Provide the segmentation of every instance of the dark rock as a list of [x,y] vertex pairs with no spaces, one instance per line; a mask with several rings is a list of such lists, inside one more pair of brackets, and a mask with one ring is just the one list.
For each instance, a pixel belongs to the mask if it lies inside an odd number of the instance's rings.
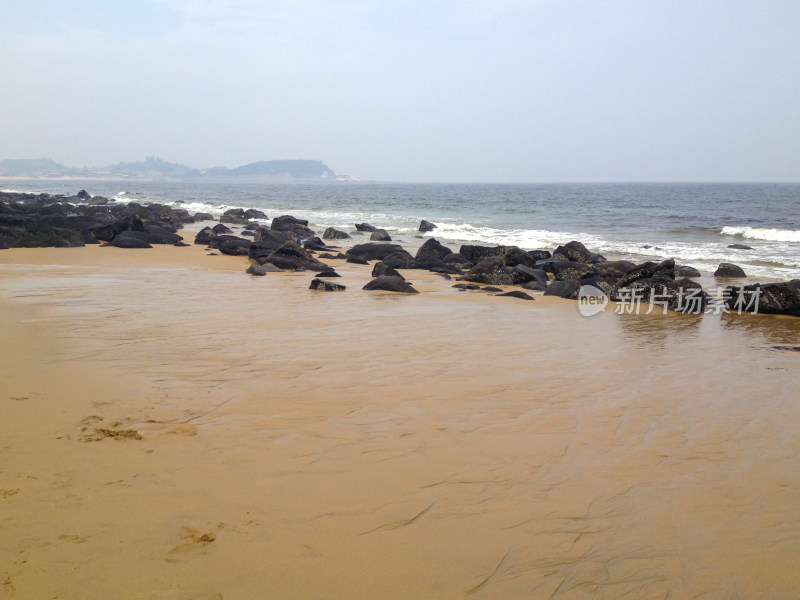
[[233,233],[233,231],[222,223],[218,223],[218,224],[212,227],[211,230],[214,234],[219,235],[229,235]]
[[394,252],[384,257],[383,262],[395,269],[403,269],[412,268],[415,261],[407,251],[403,250],[402,252]]
[[536,280],[532,280],[522,284],[523,288],[528,290],[535,291],[545,291],[549,285]]
[[247,237],[254,237],[255,233],[253,231],[247,230],[245,230],[241,232],[241,235]]
[[732,263],[722,262],[714,273],[714,277],[723,278],[744,278],[746,275],[742,268],[735,264]]
[[729,286],[724,292],[725,304],[728,309],[743,312],[755,312],[767,314],[776,314],[800,317],[800,278],[787,282],[764,284],[758,283],[741,287]]
[[451,275],[447,274],[440,273],[439,275],[444,279],[449,280],[453,279],[452,278]]
[[368,261],[360,257],[354,256],[348,256],[346,260],[347,263],[366,265],[370,264],[369,263]]
[[365,290],[378,290],[402,293],[417,294],[419,292],[403,279],[386,275],[382,275],[367,283],[362,289]]
[[342,276],[335,271],[333,270],[325,270],[327,271],[323,271],[316,274],[315,277],[336,278],[340,277]]
[[536,281],[546,287],[549,281],[547,273],[541,269],[532,269],[523,265],[519,264],[510,269],[513,283],[519,285],[532,281]]
[[677,266],[675,272],[677,277],[687,277],[691,278],[696,277],[701,277],[701,274],[699,270],[693,267],[684,265],[682,266]]
[[532,250],[527,252],[533,261],[544,260],[550,259],[552,255],[549,251],[545,250]]
[[726,246],[731,249],[748,250],[752,250],[753,248],[747,245],[739,244],[733,244]]
[[459,253],[452,252],[442,258],[443,262],[447,264],[454,264],[459,265],[464,268],[468,268],[474,265],[465,257]]
[[310,253],[295,242],[289,241],[273,252],[264,259],[260,264],[269,263],[285,270],[292,270],[296,271],[309,270],[324,271],[331,268],[314,258]]
[[264,268],[258,265],[252,264],[247,268],[246,273],[256,276],[265,276],[267,272]]
[[257,209],[250,208],[244,211],[244,217],[248,219],[257,219],[268,220],[268,216],[264,212]]
[[636,267],[636,264],[630,261],[621,260],[619,261],[609,261],[591,264],[597,274],[604,277],[612,277],[620,279],[626,276],[630,271]]
[[329,282],[316,278],[312,280],[309,289],[314,290],[318,290],[330,292],[339,291],[344,291],[347,287],[344,285],[338,284],[331,282]]
[[404,279],[404,277],[394,268],[382,261],[378,261],[380,262],[376,262],[371,273],[372,277],[378,277],[382,275],[387,275],[397,277]]
[[591,276],[596,274],[595,266],[566,260],[550,260],[543,263],[538,263],[542,270],[553,273],[555,279],[560,281],[563,280],[580,279]]
[[477,245],[462,245],[460,248],[459,253],[463,256],[470,262],[477,265],[477,263],[486,258],[493,257],[497,257],[502,254],[504,247],[500,246],[493,247]]
[[196,244],[208,245],[214,235],[213,230],[209,227],[205,227],[197,233],[195,237],[194,242]]
[[335,255],[331,253],[323,253],[319,255],[319,258],[326,259],[340,259],[344,260],[347,258],[345,254],[339,253]]
[[458,275],[462,275],[463,271],[460,269],[449,265],[441,264],[443,265],[429,267],[429,270],[434,273],[443,274]]
[[209,243],[209,247],[217,249],[223,254],[236,256],[245,255],[249,255],[249,251],[252,244],[251,240],[234,236],[224,235],[212,237]]
[[641,279],[660,278],[670,280],[675,280],[675,266],[674,259],[668,259],[659,263],[649,261],[638,265],[629,271],[626,275],[619,283],[619,287],[623,288],[628,286],[634,282]]
[[355,224],[355,227],[357,231],[362,232],[372,232],[376,231],[377,228],[369,224],[365,223],[360,223],[362,224]]
[[323,235],[323,239],[348,239],[352,237],[347,233],[336,229],[331,226],[324,231]]
[[562,280],[560,281],[555,281],[549,284],[544,292],[544,296],[554,296],[567,299],[577,299],[580,288],[585,283],[580,280]]
[[195,216],[194,217],[195,221],[211,221],[215,220],[213,216],[209,213],[203,212],[198,212],[193,215]]
[[571,241],[563,246],[559,246],[554,252],[554,256],[559,255],[564,256],[570,261],[586,264],[590,264],[604,262],[607,260],[603,256],[589,251],[581,242],[575,241]]
[[800,346],[789,346],[775,345],[771,347],[773,349],[781,351],[789,351],[800,352]]
[[497,256],[486,258],[481,260],[464,275],[465,280],[479,283],[499,285],[509,285],[514,283],[512,274],[506,267],[502,258]]
[[356,244],[346,252],[347,256],[352,257],[358,257],[367,260],[383,260],[392,253],[400,252],[406,254],[411,259],[411,255],[399,245],[395,244],[372,243]]
[[[710,303],[711,299],[703,290],[699,284],[687,278],[676,280],[658,276],[649,278],[638,279],[623,286],[619,284],[609,295],[612,300],[623,303],[634,309],[630,312],[644,312],[667,308],[674,311],[695,314],[703,313],[706,306]],[[638,309],[633,307],[633,298],[638,299]]]
[[250,222],[246,225],[245,225],[243,229],[247,231],[252,231],[254,232],[263,227],[264,226],[256,222]]
[[418,231],[423,232],[428,232],[432,231],[438,227],[435,224],[423,219],[420,223]]
[[248,220],[245,215],[245,211],[240,208],[234,208],[226,211],[223,214],[220,218],[220,223],[230,223],[240,225],[246,224]]
[[421,264],[435,259],[442,262],[448,255],[453,254],[452,250],[442,244],[434,238],[428,238],[418,250],[414,258],[417,263]]
[[181,241],[173,243],[173,246],[180,247],[187,247],[191,246],[191,245],[182,241]]
[[320,238],[315,236],[303,242],[303,247],[309,250],[320,251],[325,251],[330,249]]
[[102,245],[128,249],[145,248],[152,248],[152,246],[146,241],[134,235],[133,232],[123,232],[107,243]]
[[91,199],[91,195],[86,192],[88,191],[84,190],[80,190],[76,195],[80,200],[86,201]]
[[463,290],[479,290],[482,288],[478,285],[474,284],[468,284],[461,283],[457,284],[455,284],[451,287],[458,289]]
[[512,297],[527,300],[534,300],[534,298],[524,292],[517,290],[507,292],[498,294],[496,295],[499,297]]
[[387,242],[392,241],[391,236],[383,229],[377,229],[370,234],[370,240],[375,241],[383,241]]
[[493,293],[495,292],[499,293],[504,291],[500,288],[492,286],[486,286],[482,288],[481,287],[481,291],[487,292],[491,292]]
[[304,220],[298,219],[290,215],[282,215],[284,216],[275,217],[272,221],[270,228],[272,231],[291,232],[301,239],[307,239],[314,236],[314,232],[308,228],[308,221]]
[[291,241],[300,242],[299,238],[291,231],[277,231],[263,227],[259,227],[255,232],[254,243],[260,247],[275,250],[287,242]]

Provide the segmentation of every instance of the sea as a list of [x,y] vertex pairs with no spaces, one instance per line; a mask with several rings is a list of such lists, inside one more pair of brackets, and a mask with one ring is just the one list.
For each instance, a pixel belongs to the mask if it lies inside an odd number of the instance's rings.
[[[405,240],[417,236],[422,218],[438,225],[430,235],[457,249],[460,244],[515,245],[525,249],[551,249],[575,239],[584,243],[590,250],[614,258],[640,262],[673,257],[678,264],[691,265],[710,275],[722,261],[737,263],[752,278],[783,280],[800,278],[800,184],[600,183],[505,184],[445,183],[395,183],[352,181],[279,182],[186,180],[181,181],[0,179],[0,188],[7,191],[43,192],[73,195],[81,189],[121,202],[162,203],[219,216],[230,208],[258,208],[271,217],[289,214],[309,221],[309,226],[320,233],[329,226],[351,232],[355,223],[365,222],[386,230],[394,238]],[[749,248],[730,248],[735,244]]]

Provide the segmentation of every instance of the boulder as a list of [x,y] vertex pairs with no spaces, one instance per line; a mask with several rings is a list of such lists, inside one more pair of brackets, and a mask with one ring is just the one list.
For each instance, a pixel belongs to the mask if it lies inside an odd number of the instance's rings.
[[523,289],[534,291],[545,291],[549,285],[535,280],[530,280],[523,284],[522,285]]
[[211,230],[214,234],[219,235],[228,235],[233,234],[233,231],[222,223],[218,223],[218,224],[212,227]]
[[369,263],[368,261],[360,257],[354,256],[349,256],[346,258],[346,262],[348,263],[364,265],[368,265]]
[[338,230],[332,227],[328,227],[323,234],[323,239],[350,239],[351,237],[348,233]]
[[347,287],[344,285],[338,284],[331,282],[325,281],[316,277],[312,281],[309,287],[310,290],[318,290],[331,292],[336,291],[344,291]]
[[509,268],[507,269],[502,258],[497,256],[482,259],[463,276],[464,280],[480,283],[499,285],[509,285],[514,283],[514,279]]
[[433,258],[443,262],[448,255],[453,254],[452,250],[442,244],[434,238],[429,238],[422,244],[415,255],[414,260],[419,264],[423,264],[426,262],[430,262]]
[[315,236],[303,242],[302,246],[306,249],[316,251],[325,251],[330,249],[320,238]]
[[553,273],[555,279],[560,281],[563,280],[580,279],[597,274],[593,265],[565,260],[549,260],[544,263],[539,265],[542,270]]
[[265,276],[267,272],[261,265],[252,264],[247,268],[246,273],[256,276]]
[[714,273],[714,277],[721,278],[742,278],[746,277],[744,270],[738,265],[731,263],[724,262],[719,264],[718,268]]
[[800,278],[786,282],[762,284],[758,283],[741,287],[733,286],[726,288],[723,294],[725,304],[728,309],[740,312],[747,312],[786,315],[800,317]]
[[236,256],[245,255],[249,255],[249,251],[253,241],[247,239],[228,235],[214,236],[208,244],[212,249],[217,249],[223,254]]
[[371,275],[373,277],[378,277],[382,275],[387,275],[397,277],[404,279],[404,277],[394,268],[382,261],[380,261],[375,263]]
[[370,240],[375,241],[379,241],[388,242],[392,241],[391,236],[383,229],[377,229],[370,234]]
[[238,225],[242,225],[247,223],[249,219],[246,218],[244,209],[238,208],[234,208],[232,209],[226,210],[220,218],[220,223],[229,223]]
[[533,250],[526,252],[531,258],[534,262],[540,260],[546,260],[551,258],[552,256],[550,252],[546,250]]
[[605,262],[607,260],[603,256],[589,251],[581,242],[575,241],[571,241],[563,246],[559,246],[554,252],[554,256],[562,256],[571,261],[586,264]]
[[362,232],[372,232],[376,231],[377,228],[369,224],[365,223],[360,223],[362,224],[355,224],[355,227],[357,231]]
[[260,210],[251,208],[244,211],[244,217],[248,219],[257,219],[268,220],[268,216],[264,212]]
[[423,219],[420,223],[418,231],[423,232],[428,232],[432,231],[438,227],[434,224],[428,221]]
[[382,260],[393,253],[403,253],[412,259],[411,255],[398,244],[371,243],[358,244],[347,250],[346,255],[349,257],[357,257],[366,260]]
[[194,217],[195,221],[211,221],[215,220],[212,214],[205,212],[198,212],[194,214]]
[[499,297],[511,297],[526,300],[533,300],[535,299],[523,291],[517,290],[506,292],[505,293],[495,294]]
[[270,263],[281,269],[299,271],[308,270],[323,271],[330,270],[329,266],[322,263],[313,257],[309,252],[293,241],[288,241],[261,261],[261,264]]
[[619,283],[619,287],[623,288],[638,280],[643,279],[658,278],[670,280],[675,280],[675,264],[674,259],[668,259],[659,263],[649,261],[638,265],[629,271],[626,275]]
[[402,252],[394,252],[384,257],[382,261],[389,266],[396,269],[406,269],[414,267],[414,260],[407,251],[403,250]]
[[320,278],[320,277],[331,278],[337,278],[342,276],[335,271],[333,270],[326,270],[316,274],[315,277]]
[[413,294],[420,293],[402,278],[386,275],[382,275],[367,283],[362,289],[365,290],[377,290]]
[[544,296],[553,296],[568,299],[577,299],[579,291],[584,282],[580,280],[562,280],[560,281],[555,281],[549,284],[544,292]]
[[692,278],[701,277],[701,272],[697,269],[690,266],[683,265],[681,266],[676,266],[675,272],[677,277],[687,277]]
[[137,236],[132,232],[123,232],[118,235],[112,240],[102,245],[128,249],[147,248],[152,248],[151,244]]
[[523,265],[516,265],[511,270],[512,280],[514,284],[521,285],[531,281],[536,281],[545,287],[550,282],[547,273],[541,269],[532,269]]
[[710,303],[711,299],[703,290],[700,284],[687,278],[676,280],[657,276],[653,277],[638,279],[623,286],[619,284],[609,295],[611,300],[624,303],[631,307],[638,303],[638,308],[634,308],[630,312],[644,313],[659,310],[663,312],[664,308],[678,312],[697,314],[703,313],[706,306]]
[[732,244],[727,246],[727,248],[733,249],[744,250],[753,250],[753,248],[747,245],[739,244]]
[[292,232],[300,239],[307,239],[314,236],[314,232],[308,228],[308,221],[306,220],[298,219],[290,215],[282,215],[284,216],[275,217],[272,221],[270,228],[273,231],[288,232]]

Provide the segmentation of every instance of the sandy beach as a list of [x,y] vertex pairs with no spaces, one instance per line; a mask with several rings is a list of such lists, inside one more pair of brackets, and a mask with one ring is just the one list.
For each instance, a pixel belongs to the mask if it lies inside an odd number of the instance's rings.
[[800,585],[800,353],[773,348],[799,343],[800,319],[759,315],[579,315],[576,302],[537,296],[534,302],[457,291],[433,272],[407,271],[420,295],[362,291],[370,268],[333,260],[347,292],[309,292],[310,272],[246,276],[246,258],[209,254],[200,246],[129,250],[91,247],[0,250],[0,598],[250,599],[255,598],[796,598]]

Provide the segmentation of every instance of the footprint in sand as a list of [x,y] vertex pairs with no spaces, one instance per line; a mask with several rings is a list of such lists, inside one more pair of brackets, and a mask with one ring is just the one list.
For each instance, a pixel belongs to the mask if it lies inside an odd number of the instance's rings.
[[9,597],[14,598],[16,594],[16,588],[10,576],[6,576],[3,582],[3,587],[6,593]]
[[192,528],[184,527],[181,533],[182,542],[167,553],[166,562],[177,562],[185,555],[207,546],[216,540],[216,534],[213,532],[201,532]]
[[63,534],[58,537],[62,541],[78,544],[80,543],[84,543],[90,538],[87,536],[82,536],[71,534]]

